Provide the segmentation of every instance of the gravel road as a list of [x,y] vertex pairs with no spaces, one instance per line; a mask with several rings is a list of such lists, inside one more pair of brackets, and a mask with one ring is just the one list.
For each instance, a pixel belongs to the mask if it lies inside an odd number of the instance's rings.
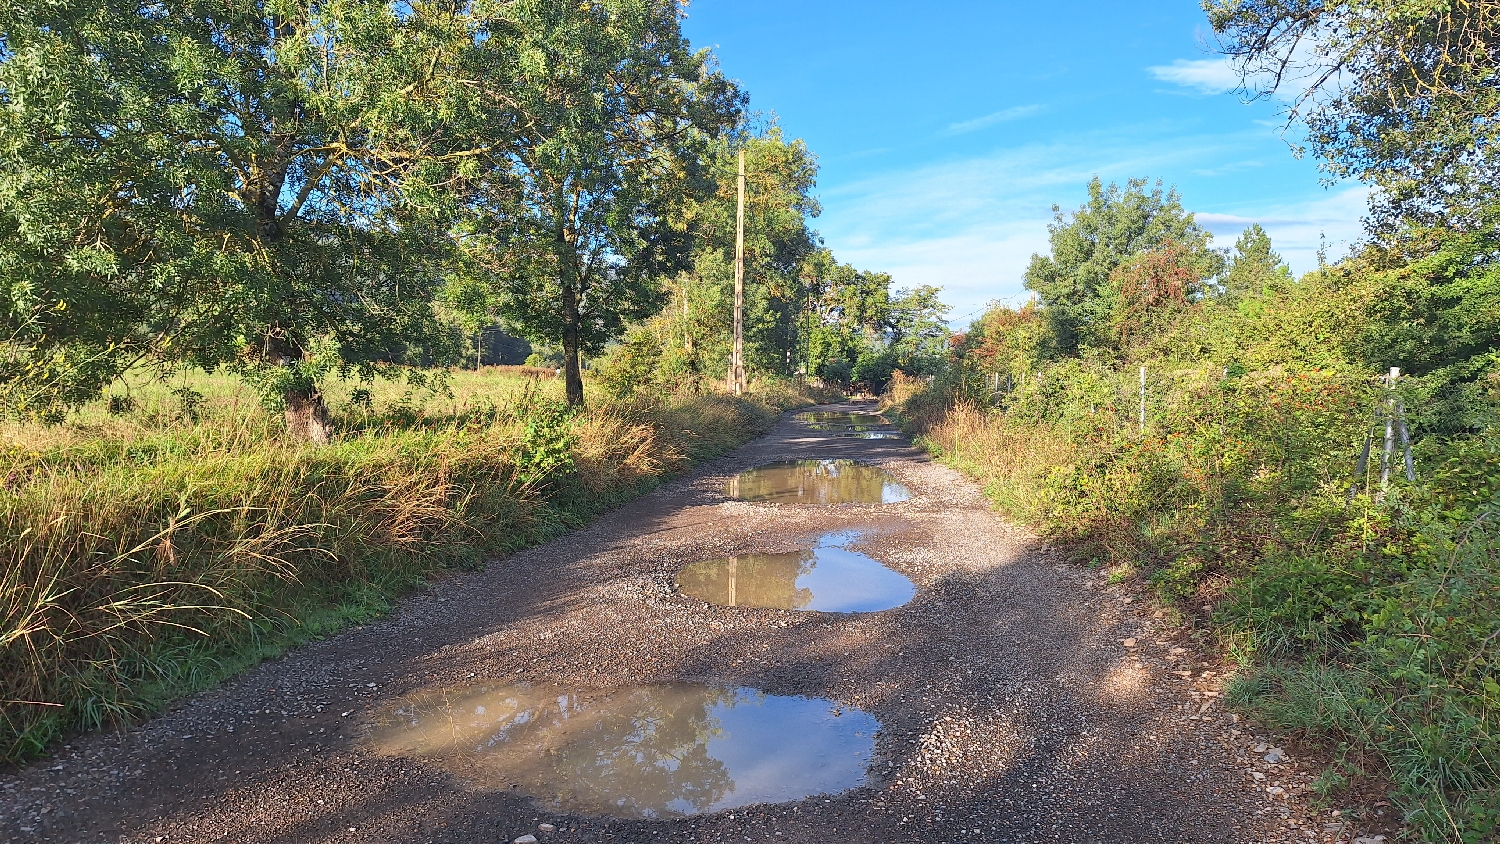
[[[1309,760],[1294,758],[1219,709],[1221,668],[1196,656],[1186,638],[1098,574],[1065,564],[1045,544],[991,512],[976,485],[899,439],[851,439],[811,430],[787,416],[771,434],[554,542],[492,563],[482,572],[456,575],[404,600],[391,616],[264,664],[127,732],[77,737],[51,757],[0,775],[0,839],[9,842],[509,842],[528,833],[545,842],[1350,842],[1358,832],[1308,804]],[[371,719],[405,695],[479,680],[542,683],[594,690],[679,681],[751,687],[775,694],[823,697],[866,711],[882,723],[866,785],[844,793],[676,819],[621,819],[544,812],[517,791],[474,786],[423,760],[379,755],[367,743]],[[911,578],[918,595],[903,607],[864,615],[708,606],[674,591],[673,576],[685,563],[742,553],[794,551],[837,529],[865,529],[856,548]],[[850,458],[888,468],[914,495],[899,504],[814,506],[752,504],[725,498],[726,477],[764,463],[799,458]]]

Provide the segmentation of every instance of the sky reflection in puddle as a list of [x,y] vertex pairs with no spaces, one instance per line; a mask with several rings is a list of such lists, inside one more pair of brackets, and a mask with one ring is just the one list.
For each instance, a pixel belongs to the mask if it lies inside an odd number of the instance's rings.
[[843,791],[863,783],[880,724],[866,712],[823,699],[770,695],[751,689],[673,683],[583,694],[557,686],[497,683],[436,690],[411,696],[381,716],[367,741],[381,755],[425,759],[482,788],[518,789],[549,810],[632,817],[670,817],[718,811],[756,803],[794,801],[810,795]]
[[872,413],[825,411],[810,411],[797,414],[795,419],[813,430],[826,431],[863,431],[872,430],[889,424],[883,417]]
[[885,470],[847,460],[805,460],[764,465],[735,476],[727,483],[727,495],[741,500],[774,503],[817,504],[866,503],[885,504],[902,502],[910,498],[910,492]]
[[695,563],[685,567],[676,578],[678,588],[686,595],[721,606],[747,606],[831,612],[871,612],[904,605],[915,595],[915,586],[908,578],[865,555],[845,548],[861,535],[857,532],[840,532],[824,535],[813,550],[779,554],[752,554]]

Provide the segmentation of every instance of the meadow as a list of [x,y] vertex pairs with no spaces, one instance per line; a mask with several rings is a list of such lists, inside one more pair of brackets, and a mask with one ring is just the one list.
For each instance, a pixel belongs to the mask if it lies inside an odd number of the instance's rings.
[[129,377],[58,425],[8,422],[0,433],[0,758],[13,762],[36,756],[66,733],[125,723],[295,645],[383,614],[398,596],[450,570],[478,567],[498,555],[547,540],[648,489],[697,461],[720,455],[769,428],[781,410],[808,402],[795,388],[763,381],[744,399],[692,387],[650,398],[596,400],[585,409],[568,408],[561,381],[548,370],[491,366],[480,370],[408,370],[395,380],[330,380],[326,391],[337,432],[333,444],[319,447],[291,440],[280,418],[263,410],[254,392],[229,376],[197,372],[162,380]]

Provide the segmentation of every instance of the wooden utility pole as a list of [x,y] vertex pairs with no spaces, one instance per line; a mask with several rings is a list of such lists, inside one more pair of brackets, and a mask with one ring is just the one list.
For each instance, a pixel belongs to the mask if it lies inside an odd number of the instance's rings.
[[746,384],[743,354],[743,318],[744,296],[743,280],[744,270],[744,211],[746,184],[745,161],[744,151],[740,149],[738,159],[737,198],[735,256],[735,291],[733,325],[733,341],[730,366],[730,387],[737,396],[743,394]]

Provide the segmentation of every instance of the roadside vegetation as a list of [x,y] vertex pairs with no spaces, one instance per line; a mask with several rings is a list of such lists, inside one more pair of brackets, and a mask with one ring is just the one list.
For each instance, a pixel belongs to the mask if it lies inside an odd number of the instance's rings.
[[1500,265],[1500,202],[1493,174],[1499,9],[1493,4],[1285,3],[1219,0],[1205,4],[1224,48],[1252,91],[1277,89],[1294,104],[1293,124],[1334,175],[1357,177],[1375,185],[1368,241],[1337,263],[1293,279],[1259,226],[1247,229],[1232,249],[1218,250],[1172,191],[1140,179],[1121,186],[1092,183],[1084,206],[1055,216],[1049,254],[1035,256],[1024,278],[1034,300],[1021,308],[994,306],[954,341],[949,370],[933,380],[895,379],[887,401],[930,451],[981,480],[997,507],[1063,543],[1079,561],[1151,588],[1171,614],[1204,630],[1240,668],[1227,691],[1228,702],[1267,724],[1333,747],[1337,761],[1317,779],[1323,798],[1337,807],[1352,783],[1389,781],[1414,835],[1424,841],[1478,844],[1500,838]]
[[[315,448],[288,438],[282,420],[261,410],[252,391],[230,379],[191,374],[170,391],[155,383],[135,391],[129,411],[107,398],[87,406],[66,426],[12,423],[4,431],[0,598],[0,747],[6,760],[27,759],[64,732],[125,721],[286,648],[383,613],[398,595],[446,570],[478,567],[487,559],[545,540],[651,488],[690,463],[724,453],[770,427],[780,410],[809,401],[795,389],[764,381],[750,397],[690,391],[568,408],[561,379],[483,370],[456,374],[445,384],[386,386],[369,394],[347,384],[330,384],[338,429],[333,444]],[[412,371],[419,381],[445,373]]]
[[[292,645],[381,613],[405,588],[548,538],[766,430],[780,410],[850,389],[881,390],[896,371],[925,372],[940,363],[948,335],[936,289],[892,290],[890,276],[839,263],[814,232],[816,157],[748,106],[748,95],[682,37],[676,0],[346,3],[65,0],[0,6],[0,449],[0,760],[26,760],[64,733],[125,720]],[[738,159],[746,159],[743,337],[749,392],[731,397],[725,388],[734,322]]]

